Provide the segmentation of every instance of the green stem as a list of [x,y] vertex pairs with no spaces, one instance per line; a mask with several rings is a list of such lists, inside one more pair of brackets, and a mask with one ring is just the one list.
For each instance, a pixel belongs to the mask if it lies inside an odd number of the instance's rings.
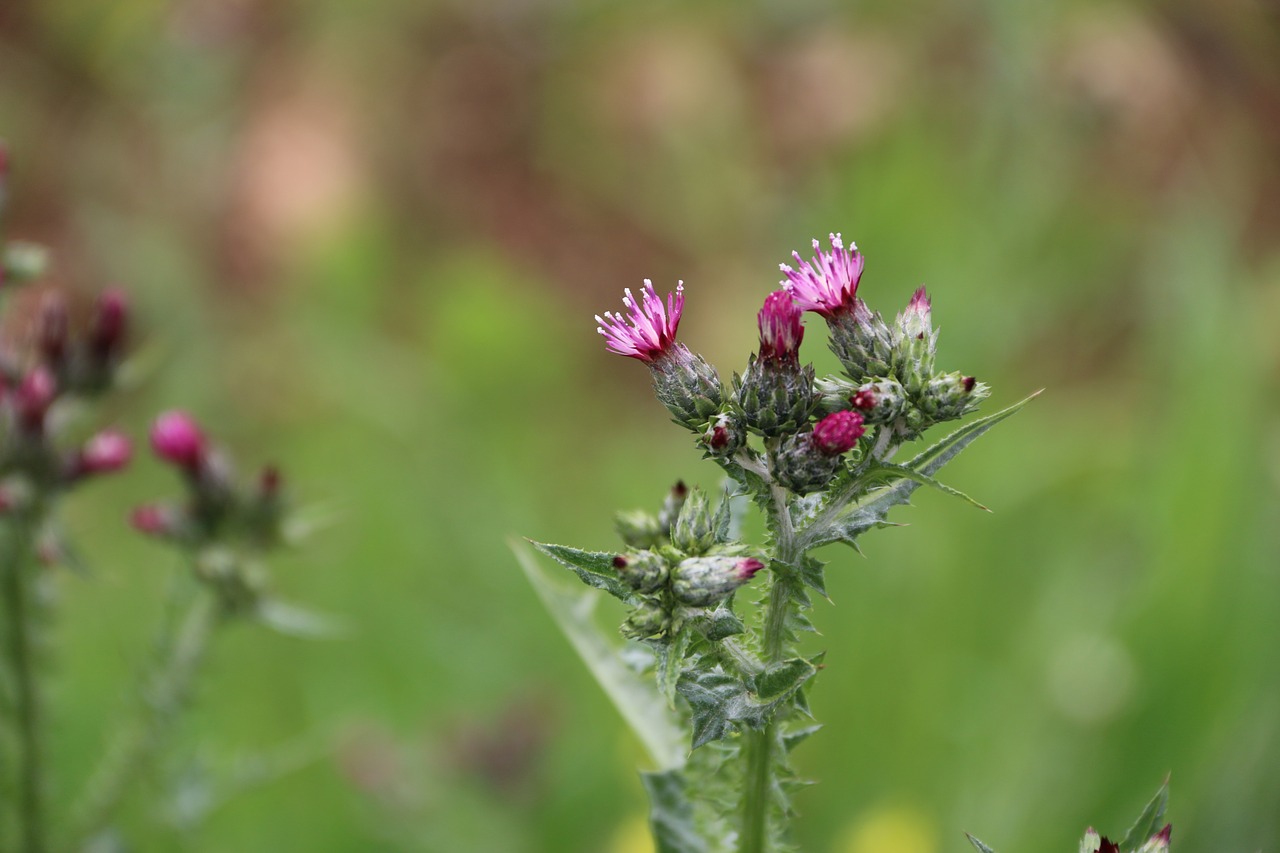
[[[766,666],[781,662],[786,657],[788,632],[787,625],[795,599],[795,562],[799,554],[798,543],[787,507],[787,494],[781,487],[773,486],[775,551],[771,574],[772,582],[767,599],[763,623],[763,659]],[[739,841],[739,853],[765,853],[768,849],[769,837],[768,828],[774,788],[775,749],[778,738],[778,724],[772,720],[764,729],[746,732],[743,739],[742,757],[744,770],[744,790]]]
[[42,853],[46,848],[46,831],[44,793],[43,738],[38,675],[35,657],[38,608],[34,560],[30,559],[34,527],[38,522],[39,514],[18,513],[10,524],[8,547],[3,566],[3,604],[8,633],[5,652],[13,691],[13,710],[17,744],[15,790],[15,802],[19,827],[20,849],[28,853]]
[[77,848],[109,824],[135,781],[149,766],[174,721],[185,705],[212,635],[222,616],[221,602],[214,591],[201,587],[189,605],[176,630],[162,642],[163,658],[144,685],[136,716],[121,727],[92,775],[76,811],[71,838]]

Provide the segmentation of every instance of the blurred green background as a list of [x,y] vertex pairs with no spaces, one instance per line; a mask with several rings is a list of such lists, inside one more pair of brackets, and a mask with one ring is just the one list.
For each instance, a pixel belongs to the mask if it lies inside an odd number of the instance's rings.
[[[300,499],[334,514],[336,523],[273,568],[281,594],[345,621],[344,638],[309,643],[245,625],[220,638],[177,757],[127,815],[140,850],[645,851],[639,749],[538,603],[507,549],[510,535],[611,549],[613,509],[654,506],[677,477],[714,487],[720,478],[651,397],[645,369],[605,353],[591,319],[647,275],[664,291],[684,278],[689,299],[680,337],[729,375],[755,345],[754,315],[791,250],[838,229],[869,258],[860,294],[887,315],[926,282],[943,332],[940,363],[993,384],[991,411],[1043,386],[1047,393],[956,462],[944,478],[995,509],[989,516],[930,493],[896,517],[912,526],[866,537],[863,557],[831,549],[831,604],[816,611],[829,666],[811,700],[826,730],[796,753],[800,769],[821,783],[798,797],[801,848],[842,853],[964,851],[966,829],[1006,852],[1070,850],[1087,824],[1119,834],[1169,771],[1178,850],[1280,850],[1280,14],[1259,2],[738,2],[134,0],[5,0],[0,6],[0,127],[15,160],[9,233],[49,244],[57,262],[48,282],[89,298],[108,283],[124,284],[137,300],[140,383],[102,415],[141,436],[159,408],[190,409],[249,467],[277,461]],[[128,507],[179,490],[168,471],[145,459],[77,495],[68,517],[96,571],[63,579],[55,696],[56,803],[76,788],[147,651],[172,554],[126,528]],[[200,769],[251,788],[226,801],[194,781]],[[812,318],[806,350],[822,371],[835,368]]]

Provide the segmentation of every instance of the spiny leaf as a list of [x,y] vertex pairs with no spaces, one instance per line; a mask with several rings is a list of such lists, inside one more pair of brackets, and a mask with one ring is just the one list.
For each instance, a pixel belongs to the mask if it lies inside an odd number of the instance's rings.
[[650,800],[650,826],[657,853],[707,853],[710,849],[706,840],[699,835],[695,826],[692,804],[687,795],[685,781],[682,773],[677,770],[657,773],[641,773],[641,779]]
[[829,600],[826,590],[824,572],[825,564],[816,558],[806,555],[800,561],[798,568],[798,575],[805,585],[813,589],[820,595]]
[[822,724],[815,724],[799,729],[784,733],[783,738],[783,743],[787,752],[791,752],[794,748],[814,734],[822,728]]
[[686,670],[676,688],[690,705],[693,731],[693,748],[727,737],[737,725],[759,730],[769,723],[776,708],[799,692],[804,683],[817,671],[814,663],[801,659],[792,659],[772,666],[744,682],[719,668],[709,671]]
[[585,583],[589,586],[600,589],[627,603],[634,603],[635,595],[631,588],[619,579],[612,565],[616,554],[607,552],[591,552],[569,547],[527,540],[540,551],[573,571]]
[[683,766],[685,759],[682,729],[654,686],[626,665],[612,640],[599,629],[591,617],[600,596],[588,591],[566,590],[564,584],[553,581],[523,543],[512,541],[510,545],[521,567],[544,605],[599,684],[644,746],[658,768],[666,770]]
[[921,485],[927,485],[949,495],[961,498],[975,507],[985,511],[990,511],[987,507],[960,491],[944,484],[926,474],[912,469],[906,466],[888,463],[881,466],[886,470],[896,473],[903,478],[912,480]]
[[[872,528],[891,525],[885,520],[890,508],[907,503],[912,494],[922,483],[904,476],[885,487],[877,490],[856,501],[849,502],[857,493],[857,484],[841,492],[823,505],[814,518],[799,534],[802,547],[806,550],[837,541],[853,545],[858,535]],[[1041,392],[1036,393],[1001,411],[965,425],[918,455],[904,466],[914,473],[930,477],[993,426],[1015,413]],[[874,471],[868,474],[872,482],[879,474]]]
[[816,668],[807,660],[795,658],[770,666],[751,680],[751,689],[761,701],[773,701],[795,691],[816,672]]
[[996,853],[993,849],[980,840],[976,838],[968,833],[965,833],[966,837],[975,848],[983,853]]
[[1153,798],[1147,805],[1137,820],[1130,828],[1119,846],[1124,853],[1130,853],[1138,848],[1160,829],[1168,804],[1168,777],[1164,781]]
[[685,625],[671,637],[649,642],[655,653],[655,674],[659,689],[671,708],[675,708],[676,685],[680,677],[684,659],[694,635],[691,625]]

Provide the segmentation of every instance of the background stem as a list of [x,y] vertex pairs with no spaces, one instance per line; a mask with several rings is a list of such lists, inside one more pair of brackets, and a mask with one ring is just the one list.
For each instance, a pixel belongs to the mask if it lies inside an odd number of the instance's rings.
[[4,618],[7,629],[5,652],[13,693],[13,711],[17,747],[15,765],[14,791],[20,842],[19,848],[27,853],[42,853],[46,848],[46,829],[44,796],[43,733],[40,703],[40,688],[35,657],[38,612],[36,567],[31,555],[34,528],[38,522],[39,513],[15,513],[9,526],[2,572]]
[[147,769],[178,714],[186,704],[192,684],[203,660],[211,636],[222,615],[221,603],[215,592],[201,586],[177,626],[161,642],[161,661],[144,684],[135,715],[120,728],[90,779],[73,822],[72,840],[78,845],[109,824],[138,776]]

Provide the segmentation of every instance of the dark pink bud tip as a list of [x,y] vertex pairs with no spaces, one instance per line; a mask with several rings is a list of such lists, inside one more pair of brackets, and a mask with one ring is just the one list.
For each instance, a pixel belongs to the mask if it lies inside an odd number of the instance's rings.
[[967,377],[962,377],[961,383],[963,388],[966,393],[972,392],[973,389],[976,383],[976,378],[971,376]]
[[163,536],[169,533],[173,526],[173,520],[170,511],[163,507],[155,505],[144,505],[134,509],[130,516],[130,524],[138,531],[151,536]]
[[612,564],[614,568],[619,570],[626,567],[628,565],[628,561],[624,555],[617,555],[612,560]]
[[102,293],[97,300],[89,334],[90,345],[94,353],[100,357],[106,357],[118,352],[123,345],[127,329],[128,311],[128,302],[124,292],[118,289],[111,289]]
[[7,179],[10,166],[10,158],[7,145],[2,141],[0,141],[0,185]]
[[259,483],[260,489],[263,495],[270,498],[274,498],[279,494],[282,482],[282,478],[279,469],[273,465],[268,465],[262,469],[259,479]]
[[672,494],[678,498],[685,498],[688,493],[688,488],[683,480],[678,480],[672,489]]
[[79,465],[80,472],[86,474],[106,473],[122,469],[129,463],[132,453],[132,446],[128,437],[119,431],[108,430],[91,437],[80,452]]
[[849,400],[854,407],[863,411],[869,411],[875,408],[876,401],[875,393],[870,390],[860,390]]
[[153,425],[150,435],[151,446],[158,457],[170,463],[194,471],[200,464],[206,451],[206,440],[199,426],[191,416],[182,411],[170,411],[160,415]]
[[750,580],[760,571],[766,566],[760,560],[753,558],[744,558],[737,563],[736,568],[738,579],[744,583]]
[[758,315],[758,322],[760,337],[760,354],[762,358],[790,358],[796,354],[803,338],[804,328],[801,322],[803,311],[791,293],[785,290],[778,290],[766,297],[764,304]]
[[1111,841],[1104,836],[1101,838],[1098,853],[1120,853],[1119,847],[1116,843]]
[[1166,843],[1170,842],[1171,838],[1171,824],[1167,824],[1153,837]]
[[713,428],[711,437],[708,443],[712,449],[722,449],[729,444],[731,436],[729,430],[723,426],[718,425]]
[[25,376],[15,392],[14,403],[20,418],[24,425],[30,428],[38,428],[43,422],[45,414],[57,395],[57,386],[55,377],[47,367],[40,365]]
[[829,456],[839,455],[852,449],[858,440],[865,432],[862,415],[852,411],[840,411],[827,416],[815,425],[812,435],[813,445],[819,452]]

